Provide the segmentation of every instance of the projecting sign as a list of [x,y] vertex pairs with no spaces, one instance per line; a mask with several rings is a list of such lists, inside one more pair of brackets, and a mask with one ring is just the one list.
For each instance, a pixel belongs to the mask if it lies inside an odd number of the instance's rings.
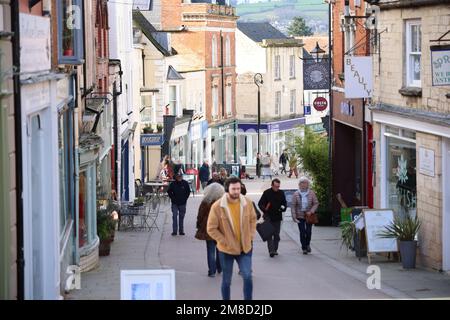
[[372,96],[373,89],[372,74],[372,57],[367,57],[365,56],[361,57],[347,56],[345,59],[345,98],[368,98]]
[[314,100],[313,104],[314,108],[318,111],[320,112],[326,110],[327,106],[328,106],[328,102],[327,102],[326,98],[322,97],[318,97]]
[[431,46],[431,55],[432,77],[432,86],[441,86],[450,85],[450,46]]
[[304,90],[312,90],[329,89],[329,66],[326,60],[319,62],[305,60],[303,67],[303,72]]

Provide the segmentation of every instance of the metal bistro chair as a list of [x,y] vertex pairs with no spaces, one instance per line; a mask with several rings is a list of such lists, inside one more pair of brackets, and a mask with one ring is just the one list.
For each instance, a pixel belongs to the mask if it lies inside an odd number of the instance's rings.
[[118,229],[121,230],[136,230],[144,228],[145,223],[146,205],[135,205],[134,203],[126,202],[122,203],[119,218],[119,225]]
[[159,230],[157,223],[158,216],[160,212],[161,198],[159,197],[153,197],[153,198],[149,200],[146,204],[146,211],[145,216],[143,220],[143,228],[150,231],[153,229]]

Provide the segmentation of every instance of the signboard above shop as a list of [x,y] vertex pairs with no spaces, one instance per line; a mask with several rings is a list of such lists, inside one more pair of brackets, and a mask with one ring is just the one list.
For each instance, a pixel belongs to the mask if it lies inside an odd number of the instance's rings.
[[372,57],[368,56],[346,56],[344,62],[345,60],[345,98],[349,99],[352,98],[368,98],[372,97],[373,90],[372,67]]
[[161,146],[163,143],[163,135],[161,134],[141,134],[141,146]]

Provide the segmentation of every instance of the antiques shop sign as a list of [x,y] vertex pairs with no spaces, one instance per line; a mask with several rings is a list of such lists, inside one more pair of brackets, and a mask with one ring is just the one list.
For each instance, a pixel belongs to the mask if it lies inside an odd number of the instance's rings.
[[443,86],[450,85],[450,46],[431,46],[431,55],[432,77],[432,86]]

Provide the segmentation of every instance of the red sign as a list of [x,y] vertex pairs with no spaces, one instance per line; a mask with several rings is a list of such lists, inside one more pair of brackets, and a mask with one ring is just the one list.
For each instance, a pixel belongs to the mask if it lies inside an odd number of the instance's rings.
[[323,97],[318,97],[314,100],[313,105],[313,107],[318,111],[322,111],[326,110],[326,109],[328,105],[327,100]]

